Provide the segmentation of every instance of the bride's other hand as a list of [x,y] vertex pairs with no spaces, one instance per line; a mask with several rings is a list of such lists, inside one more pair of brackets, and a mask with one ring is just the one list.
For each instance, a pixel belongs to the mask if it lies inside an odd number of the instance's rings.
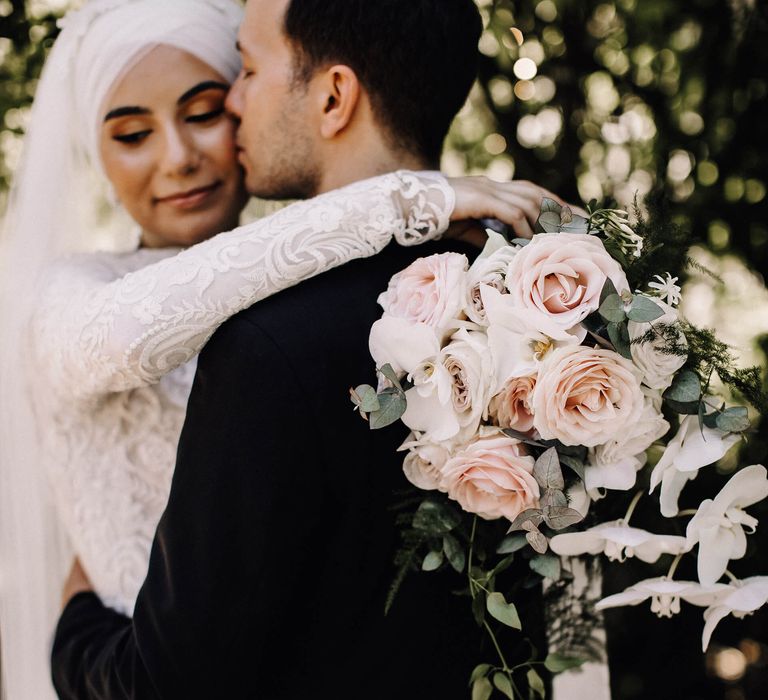
[[62,609],[66,606],[73,597],[78,594],[84,592],[91,592],[93,587],[78,558],[75,558],[72,567],[65,583],[62,598]]
[[[561,204],[569,206],[576,214],[587,216],[586,212],[579,207],[569,205],[558,196],[546,189],[529,181],[517,180],[506,182],[497,182],[482,176],[447,178],[456,195],[456,204],[451,219],[452,223],[472,219],[495,218],[512,227],[517,237],[530,239],[533,235],[535,224],[540,214],[541,203],[545,196]],[[453,235],[454,229],[449,229],[449,235]]]

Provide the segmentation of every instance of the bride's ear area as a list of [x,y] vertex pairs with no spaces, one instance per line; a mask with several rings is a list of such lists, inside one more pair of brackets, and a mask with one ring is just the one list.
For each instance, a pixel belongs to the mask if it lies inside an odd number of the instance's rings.
[[322,137],[326,139],[334,139],[350,125],[359,106],[361,95],[361,88],[359,80],[355,73],[349,66],[341,65],[334,65],[316,77],[318,102],[321,107],[320,124],[320,132]]

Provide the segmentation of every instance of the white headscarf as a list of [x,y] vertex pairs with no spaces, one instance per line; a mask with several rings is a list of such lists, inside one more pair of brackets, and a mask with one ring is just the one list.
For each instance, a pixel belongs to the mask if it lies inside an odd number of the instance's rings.
[[63,20],[63,29],[51,51],[38,84],[20,166],[12,187],[0,242],[0,632],[2,639],[2,678],[6,700],[46,700],[54,697],[50,682],[49,647],[58,611],[63,580],[72,558],[56,522],[39,456],[40,435],[46,426],[36,425],[25,381],[27,349],[25,331],[41,273],[53,259],[65,253],[125,248],[128,244],[92,225],[103,181],[97,147],[106,99],[114,84],[153,47],[166,44],[194,55],[232,82],[241,65],[235,48],[237,29],[242,18],[242,4],[236,0],[92,0]]

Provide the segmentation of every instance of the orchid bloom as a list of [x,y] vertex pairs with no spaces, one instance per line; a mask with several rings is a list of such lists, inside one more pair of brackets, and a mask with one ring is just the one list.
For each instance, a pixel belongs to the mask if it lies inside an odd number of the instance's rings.
[[630,527],[622,519],[601,524],[582,532],[567,533],[555,535],[550,542],[552,551],[562,556],[576,556],[586,554],[604,554],[611,560],[623,561],[634,556],[647,563],[655,563],[662,554],[678,554],[688,551],[689,547],[684,537],[654,534],[641,529]]
[[699,605],[708,605],[717,600],[717,595],[728,589],[727,585],[721,583],[706,588],[697,582],[669,580],[666,576],[642,581],[628,588],[621,593],[609,596],[598,602],[595,607],[600,611],[608,608],[629,605],[633,606],[651,598],[651,609],[658,617],[670,617],[680,612],[680,599]]
[[686,532],[689,548],[698,542],[698,574],[700,582],[705,585],[714,584],[725,572],[729,560],[742,558],[746,552],[746,536],[744,528],[753,534],[758,523],[757,519],[745,513],[743,508],[754,504],[768,496],[768,473],[762,465],[753,465],[740,470],[729,480],[714,500],[708,499],[702,502],[694,516],[689,523]]
[[540,363],[551,350],[568,345],[578,345],[585,335],[579,330],[569,331],[564,330],[544,314],[534,310],[515,307],[510,303],[508,295],[502,295],[497,289],[484,284],[480,290],[489,328],[487,332],[497,385],[493,393],[498,393],[510,377],[515,377],[535,375]]
[[661,483],[660,505],[662,515],[673,518],[678,512],[678,502],[679,496],[686,482],[695,478],[699,469],[720,460],[739,439],[738,434],[725,434],[721,431],[704,426],[700,426],[698,417],[690,415],[682,418],[678,432],[668,445],[664,453],[651,474],[650,487],[651,492]]
[[724,586],[725,590],[720,592],[715,596],[715,600],[704,603],[693,600],[689,601],[700,605],[705,604],[709,605],[704,613],[705,624],[702,636],[702,650],[706,652],[713,632],[720,620],[730,614],[740,619],[749,615],[768,603],[768,576],[755,576]]

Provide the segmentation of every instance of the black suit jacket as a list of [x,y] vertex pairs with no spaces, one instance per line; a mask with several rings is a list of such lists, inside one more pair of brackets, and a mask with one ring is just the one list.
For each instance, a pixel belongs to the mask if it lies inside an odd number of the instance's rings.
[[477,661],[492,659],[490,650],[480,659],[481,632],[471,618],[468,601],[449,592],[463,582],[446,574],[410,575],[388,616],[383,615],[386,593],[394,575],[393,555],[398,545],[392,492],[406,485],[397,448],[405,434],[401,424],[373,432],[353,409],[347,392],[350,385],[375,381],[368,347],[368,331],[381,312],[375,300],[393,274],[418,257],[451,249],[471,253],[456,242],[431,244],[409,249],[393,245],[374,258],[350,263],[255,305],[224,324],[202,352],[179,449],[169,502],[156,534],[147,576],[132,621],[104,607],[93,593],[76,596],[65,609],[57,630],[53,652],[53,677],[60,698],[153,698],[366,699],[467,698],[469,674]]

